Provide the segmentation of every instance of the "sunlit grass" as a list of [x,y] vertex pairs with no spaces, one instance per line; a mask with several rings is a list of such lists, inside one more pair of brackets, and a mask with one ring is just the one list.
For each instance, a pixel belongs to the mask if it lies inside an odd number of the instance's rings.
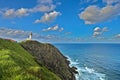
[[18,43],[5,40],[1,39],[0,40],[0,80],[60,80],[60,78],[58,77],[53,73],[43,66],[38,65],[35,61],[33,56],[32,56],[19,45]]

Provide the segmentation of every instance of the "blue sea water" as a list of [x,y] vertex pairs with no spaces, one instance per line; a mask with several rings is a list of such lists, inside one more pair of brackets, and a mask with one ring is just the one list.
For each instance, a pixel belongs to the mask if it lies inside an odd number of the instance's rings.
[[79,74],[77,76],[76,74],[76,79],[79,80],[120,80],[120,44],[106,44],[100,43],[102,44],[98,43],[100,44],[94,43],[90,43],[92,44],[54,44],[62,53],[63,54],[68,57],[68,58],[71,62],[70,66],[76,66],[78,69]]

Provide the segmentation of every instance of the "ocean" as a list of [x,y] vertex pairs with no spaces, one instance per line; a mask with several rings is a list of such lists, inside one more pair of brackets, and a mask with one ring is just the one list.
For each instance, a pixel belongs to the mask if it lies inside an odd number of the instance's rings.
[[70,66],[75,66],[79,69],[76,70],[80,73],[76,75],[76,80],[120,80],[120,44],[116,44],[94,43],[88,43],[84,44],[82,43],[80,44],[54,44],[54,46],[55,46],[60,50],[62,54],[68,57],[68,58],[71,62]]

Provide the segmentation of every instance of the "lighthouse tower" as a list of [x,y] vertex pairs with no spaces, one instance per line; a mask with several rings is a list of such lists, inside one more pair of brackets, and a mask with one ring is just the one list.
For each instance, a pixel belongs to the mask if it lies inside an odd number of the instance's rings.
[[27,40],[32,40],[32,32],[31,32],[28,37]]
[[32,38],[32,31],[29,36],[29,40],[33,39]]

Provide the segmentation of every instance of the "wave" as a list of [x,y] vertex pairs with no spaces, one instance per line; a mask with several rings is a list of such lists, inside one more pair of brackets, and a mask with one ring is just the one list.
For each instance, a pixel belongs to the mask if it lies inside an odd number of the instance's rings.
[[68,55],[67,57],[70,62],[70,67],[75,66],[77,68],[78,74],[75,74],[76,80],[107,80],[105,78],[105,74],[100,73],[96,71],[92,68],[90,68],[85,64],[84,63],[83,67],[78,66],[81,64],[79,64],[79,60],[73,61]]

